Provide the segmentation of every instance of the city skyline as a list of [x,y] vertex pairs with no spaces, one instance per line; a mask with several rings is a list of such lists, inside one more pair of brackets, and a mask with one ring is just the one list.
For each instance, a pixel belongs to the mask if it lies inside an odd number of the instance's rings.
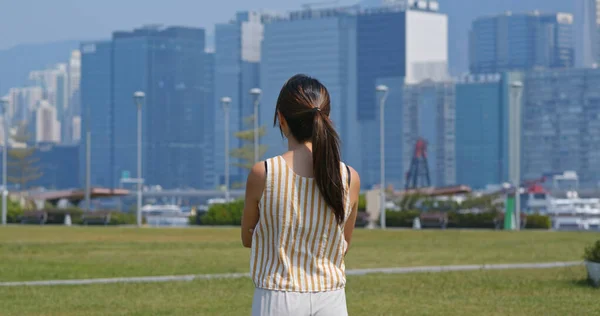
[[[224,183],[225,129],[229,135],[229,150],[242,148],[247,141],[235,134],[248,128],[248,119],[253,113],[250,89],[261,88],[257,122],[266,128],[259,141],[267,153],[259,159],[276,155],[285,148],[279,132],[270,125],[280,85],[293,74],[305,73],[323,81],[332,96],[332,118],[342,139],[342,158],[361,173],[365,188],[379,184],[380,147],[385,148],[386,184],[401,187],[417,141],[424,139],[428,147],[431,184],[438,186],[454,185],[458,180],[475,187],[507,181],[507,171],[514,163],[507,150],[515,142],[507,132],[516,126],[507,108],[516,109],[530,116],[522,120],[542,125],[554,115],[552,105],[533,111],[540,101],[530,101],[535,92],[546,102],[561,102],[532,84],[537,74],[560,81],[587,80],[577,72],[565,72],[575,66],[575,33],[582,29],[572,14],[563,12],[537,13],[497,12],[476,17],[471,21],[470,48],[471,76],[449,76],[452,26],[454,22],[440,9],[438,0],[424,0],[408,5],[380,6],[375,1],[364,1],[361,7],[327,3],[323,7],[271,13],[253,11],[237,12],[234,18],[215,24],[215,46],[207,44],[205,28],[142,24],[127,30],[115,29],[111,40],[81,42],[81,57],[74,51],[53,66],[29,73],[30,85],[11,92],[8,114],[29,120],[33,143],[72,143],[90,126],[92,141],[92,184],[115,187],[136,169],[135,108],[132,104],[133,91],[144,91],[142,138],[143,175],[149,185],[163,185],[167,188],[218,187]],[[565,168],[586,172],[595,172],[586,161],[596,153],[591,149],[564,163],[546,164],[562,170],[536,169],[535,173],[563,172]],[[587,123],[582,113],[596,113],[587,89],[572,94],[586,96],[570,104],[576,120]],[[229,183],[243,183],[245,158],[230,160]],[[513,81],[526,77],[524,102],[512,99]],[[374,88],[380,85],[389,86],[389,92],[384,117]],[[481,181],[464,174],[475,162],[479,172],[489,171]],[[574,130],[555,130],[552,138],[573,137]],[[222,97],[228,97],[229,126],[225,126]],[[594,0],[588,0],[587,16],[597,16]],[[598,36],[588,35],[589,47],[599,47]],[[381,120],[385,120],[385,141],[379,144]],[[526,128],[523,140],[541,136]],[[82,141],[79,151],[79,161],[84,162],[85,145]],[[583,27],[592,31],[596,27],[589,18]],[[559,153],[546,153],[556,161],[562,161]],[[474,120],[489,121],[486,125],[475,124]],[[596,176],[588,176],[585,183],[592,183]],[[552,69],[558,74],[544,73],[544,69]],[[533,157],[529,149],[522,158]],[[470,100],[479,95],[481,103]],[[519,72],[514,76],[505,74],[509,71]],[[79,178],[85,165],[80,163]],[[66,129],[70,137],[61,137]]]

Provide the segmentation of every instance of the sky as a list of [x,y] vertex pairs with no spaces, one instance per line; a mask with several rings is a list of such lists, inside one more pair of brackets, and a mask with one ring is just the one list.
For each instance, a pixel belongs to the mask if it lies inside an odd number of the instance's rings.
[[[264,9],[282,11],[299,9],[303,3],[322,2],[318,0],[179,0],[40,0],[0,0],[0,50],[12,47],[19,44],[69,40],[84,40],[109,38],[113,30],[128,30],[146,24],[159,24],[203,27],[212,32],[214,24],[230,21],[238,11]],[[340,0],[336,5],[355,4],[357,0]],[[332,1],[330,6],[334,6],[336,1]]]
[[[324,7],[358,4],[360,0],[175,0],[0,0],[0,51],[20,44],[43,43],[67,40],[90,40],[109,39],[114,30],[129,30],[147,24],[156,24],[203,27],[211,34],[216,23],[223,23],[232,19],[237,11],[254,10],[262,10],[282,12],[300,9],[304,3],[322,3]],[[451,73],[456,74],[466,71],[468,63],[468,32],[473,19],[482,15],[498,14],[508,10],[519,12],[541,9],[542,12],[574,12],[574,2],[583,0],[439,0],[441,11],[449,15],[449,56]],[[371,5],[383,0],[362,0]]]

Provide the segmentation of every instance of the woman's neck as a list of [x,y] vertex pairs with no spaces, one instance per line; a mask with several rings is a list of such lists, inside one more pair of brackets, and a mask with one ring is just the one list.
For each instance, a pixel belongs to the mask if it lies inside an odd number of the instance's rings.
[[289,151],[306,150],[308,149],[311,153],[312,151],[312,144],[313,143],[309,142],[300,143],[294,139],[290,137],[289,139],[288,137],[288,149]]

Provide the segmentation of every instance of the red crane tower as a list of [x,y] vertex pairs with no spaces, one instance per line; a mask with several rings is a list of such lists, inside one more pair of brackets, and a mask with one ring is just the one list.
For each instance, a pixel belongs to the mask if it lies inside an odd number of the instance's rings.
[[431,187],[430,178],[428,165],[427,158],[427,145],[425,139],[419,138],[415,145],[414,151],[409,170],[406,174],[405,190],[415,189],[425,187]]

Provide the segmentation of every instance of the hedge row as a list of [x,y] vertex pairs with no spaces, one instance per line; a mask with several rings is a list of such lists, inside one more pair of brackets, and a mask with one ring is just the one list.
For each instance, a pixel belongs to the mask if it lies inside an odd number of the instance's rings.
[[[83,224],[82,216],[84,213],[82,209],[78,208],[67,208],[65,209],[48,209],[43,211],[47,213],[47,220],[45,224],[52,225],[60,225],[64,224],[65,218],[68,213],[71,218],[71,223],[77,225]],[[108,225],[131,225],[136,224],[136,214],[132,213],[125,213],[117,211],[108,211],[110,214],[110,220]],[[24,212],[20,210],[14,212],[9,218],[9,223],[21,223],[21,219],[24,213]]]
[[[447,227],[454,228],[471,228],[492,229],[496,228],[495,221],[497,214],[492,212],[476,214],[462,214],[455,212],[448,212],[448,223]],[[421,211],[394,211],[388,210],[386,213],[386,225],[389,227],[394,227],[409,228],[413,226],[414,219],[420,215]],[[548,216],[540,215],[527,215],[526,228],[531,229],[551,229],[551,221]]]
[[[190,218],[190,224],[218,226],[221,225],[236,226],[241,224],[244,202],[240,200],[226,204],[218,204],[212,205],[206,213]],[[448,212],[448,227],[453,228],[471,228],[494,229],[497,213],[492,212],[476,214],[461,214],[457,212]],[[388,227],[398,227],[409,228],[413,226],[414,218],[418,217],[422,213],[416,210],[410,211],[396,211],[388,210],[386,214],[386,223]],[[551,229],[551,222],[549,217],[540,215],[527,215],[526,229]],[[368,217],[366,213],[361,211],[357,216],[356,227],[365,227],[368,223]]]

